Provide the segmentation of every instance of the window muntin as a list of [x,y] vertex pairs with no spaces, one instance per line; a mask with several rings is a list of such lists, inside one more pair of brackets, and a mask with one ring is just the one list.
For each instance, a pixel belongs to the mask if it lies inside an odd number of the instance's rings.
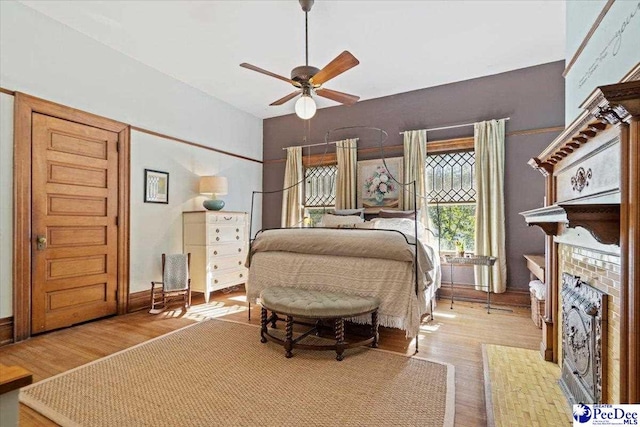
[[337,165],[329,165],[325,166],[319,166],[307,167],[305,170],[305,201],[304,203],[305,207],[321,207],[334,206],[336,197],[336,185]]
[[425,180],[428,206],[429,228],[435,233],[434,245],[438,244],[441,251],[456,251],[456,242],[462,242],[465,252],[473,252],[475,248],[475,212],[476,208],[475,169],[475,156],[473,151],[460,151],[458,152],[430,154],[426,158]]
[[334,208],[336,196],[336,187],[337,165],[316,166],[312,166],[305,168],[305,187],[304,215],[307,219],[305,224],[309,226],[314,226],[321,222],[322,215],[326,213],[327,208]]
[[[440,245],[440,251],[455,251],[455,241],[463,242],[466,252],[474,252],[475,216],[475,159],[473,150],[459,152],[431,154],[426,157],[426,187],[429,206],[429,228],[433,230]],[[327,208],[335,207],[337,165],[327,165],[323,166],[313,166],[305,168],[305,216],[309,217],[312,223],[316,223]]]
[[428,155],[426,161],[426,192],[430,203],[475,203],[475,198],[476,194],[474,178],[475,172],[475,157],[473,151],[456,152],[436,154]]

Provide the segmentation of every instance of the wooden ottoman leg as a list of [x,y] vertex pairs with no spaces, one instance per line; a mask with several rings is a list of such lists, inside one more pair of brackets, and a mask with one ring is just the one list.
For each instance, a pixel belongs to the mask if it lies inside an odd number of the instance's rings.
[[376,348],[378,347],[379,334],[378,333],[378,313],[377,308],[372,314],[372,329],[371,333],[373,337],[373,341],[371,345],[371,347]]
[[337,352],[336,360],[341,361],[343,360],[343,354],[345,345],[344,336],[344,318],[340,318],[335,320],[335,325],[336,347],[336,354]]
[[286,319],[286,336],[284,346],[286,352],[285,355],[287,358],[291,358],[293,356],[292,352],[293,344],[293,317],[287,314]]
[[266,344],[267,340],[265,336],[267,332],[267,311],[268,310],[263,307],[261,309],[261,342]]

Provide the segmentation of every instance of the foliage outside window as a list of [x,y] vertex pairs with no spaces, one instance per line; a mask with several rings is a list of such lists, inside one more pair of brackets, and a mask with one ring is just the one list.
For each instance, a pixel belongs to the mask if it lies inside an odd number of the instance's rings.
[[474,252],[474,246],[476,197],[475,182],[475,157],[473,151],[462,151],[464,152],[443,153],[428,155],[426,163],[426,191],[428,199],[429,228],[434,234],[433,243],[438,244],[441,251],[454,251],[459,248],[455,243],[461,244],[466,252]]
[[321,217],[327,210],[335,207],[337,165],[327,165],[325,166],[314,166],[305,168],[305,203],[304,216],[310,218],[309,225],[313,226],[320,222]]
[[329,207],[311,208],[305,207],[304,214],[305,218],[308,218],[305,223],[306,226],[313,227],[318,226],[322,219],[322,216],[328,211],[334,207]]

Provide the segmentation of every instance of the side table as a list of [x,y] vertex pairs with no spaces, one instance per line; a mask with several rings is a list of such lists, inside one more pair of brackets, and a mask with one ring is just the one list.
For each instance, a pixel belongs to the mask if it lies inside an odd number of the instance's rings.
[[[492,277],[492,267],[496,261],[496,257],[482,255],[478,255],[463,257],[444,255],[445,264],[449,264],[450,268],[451,303],[450,309],[453,309],[454,294],[453,283],[453,269],[454,265],[476,265],[489,267],[489,283],[487,286],[487,313],[490,314],[491,306],[491,290],[490,285]],[[495,307],[494,310],[511,311],[513,310]]]

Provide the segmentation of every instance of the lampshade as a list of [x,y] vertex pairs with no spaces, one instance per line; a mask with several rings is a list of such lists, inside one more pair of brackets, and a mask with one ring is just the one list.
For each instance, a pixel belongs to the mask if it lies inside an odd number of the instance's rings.
[[315,115],[316,111],[316,104],[312,97],[308,94],[304,94],[295,102],[295,111],[296,115],[302,119],[307,120],[311,118]]
[[228,192],[228,183],[226,177],[216,176],[204,176],[200,178],[199,187],[199,192],[202,194],[207,194],[226,195]]

